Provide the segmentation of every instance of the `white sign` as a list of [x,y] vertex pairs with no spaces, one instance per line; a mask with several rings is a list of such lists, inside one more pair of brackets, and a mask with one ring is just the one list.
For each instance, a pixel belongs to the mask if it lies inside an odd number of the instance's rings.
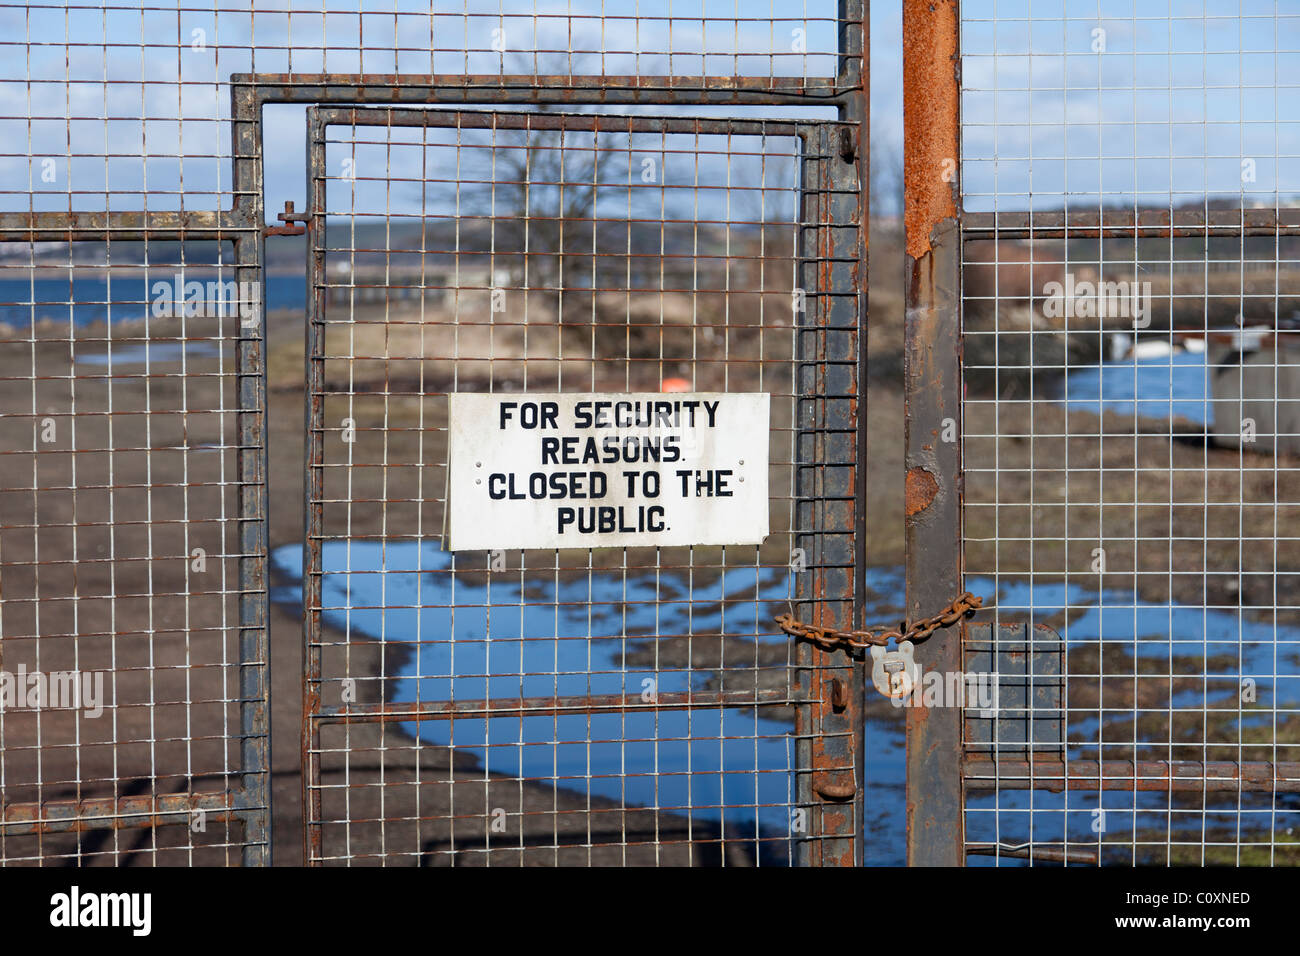
[[449,550],[760,544],[768,533],[768,448],[770,395],[766,393],[454,394],[449,395]]

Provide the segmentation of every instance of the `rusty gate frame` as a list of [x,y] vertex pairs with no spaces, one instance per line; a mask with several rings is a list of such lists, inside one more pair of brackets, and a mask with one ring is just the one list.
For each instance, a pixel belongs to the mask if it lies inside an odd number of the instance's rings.
[[[241,322],[235,340],[237,516],[238,530],[238,631],[240,784],[220,792],[139,795],[6,804],[0,807],[0,826],[6,834],[81,832],[190,825],[198,812],[212,822],[243,823],[242,864],[268,865],[270,857],[269,806],[270,729],[269,725],[266,448],[265,309],[260,308],[256,327]],[[261,190],[249,187],[250,164],[236,161],[232,209],[221,211],[0,212],[0,242],[210,241],[233,246],[235,281],[261,289],[260,302],[265,303]]]
[[[960,205],[960,66],[958,42],[960,18],[957,0],[903,0],[904,210],[906,257],[904,375],[905,421],[905,540],[906,616],[909,623],[940,611],[963,590],[961,440],[941,441],[946,418],[960,424],[961,391],[960,256],[958,212]],[[962,708],[910,707],[906,709],[906,805],[908,865],[960,866],[964,864]],[[923,671],[959,672],[967,624],[963,619],[959,628],[916,646],[915,659]]]
[[[1039,212],[961,212],[961,123],[960,0],[903,0],[904,208],[907,271],[904,367],[906,415],[906,568],[908,621],[936,612],[964,587],[963,548],[961,250],[966,239],[1187,237],[1300,235],[1300,208],[1179,210]],[[963,737],[963,708],[907,708],[907,820],[909,865],[962,866],[968,852],[964,831],[965,792],[969,781],[995,781],[998,788],[1095,791],[1300,792],[1300,761],[1066,760],[1063,755],[966,752]],[[916,659],[924,670],[960,672],[969,625],[963,621],[960,641],[955,634],[917,646]],[[1003,855],[1051,859],[1045,851],[1028,848]],[[957,426],[956,441],[938,439],[948,420]]]
[[860,466],[858,385],[864,289],[859,288],[861,173],[854,124],[828,120],[791,121],[584,113],[544,113],[410,109],[395,107],[326,107],[308,107],[308,312],[306,350],[306,457],[303,596],[304,628],[302,753],[305,860],[312,866],[324,860],[320,729],[325,724],[538,716],[791,705],[795,708],[795,800],[811,811],[808,831],[796,837],[797,861],[805,865],[853,865],[861,861],[864,671],[861,658],[800,642],[794,664],[793,697],[782,690],[662,692],[649,704],[637,694],[325,705],[322,700],[324,436],[326,290],[325,221],[319,211],[326,209],[325,132],[331,126],[419,127],[784,136],[801,141],[798,281],[812,303],[796,331],[795,545],[805,553],[807,570],[797,573],[794,602],[798,616],[828,625],[860,617],[861,509],[857,506]]

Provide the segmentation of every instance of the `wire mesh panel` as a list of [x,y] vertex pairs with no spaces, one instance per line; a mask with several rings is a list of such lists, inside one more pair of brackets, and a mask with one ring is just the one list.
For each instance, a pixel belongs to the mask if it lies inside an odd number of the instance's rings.
[[[790,643],[772,622],[783,607],[815,616],[854,598],[851,576],[815,600],[811,582],[838,574],[854,519],[835,467],[852,474],[852,444],[833,440],[839,386],[852,386],[857,352],[845,357],[846,376],[827,375],[829,349],[855,345],[856,297],[848,339],[828,342],[828,296],[803,284],[830,234],[839,191],[857,208],[857,176],[836,179],[838,130],[790,123],[535,113],[317,109],[311,109],[312,308],[308,345],[308,522],[305,555],[277,551],[277,561],[305,561],[308,855],[311,862],[439,865],[566,864],[767,864],[821,852],[822,814],[798,773],[798,751],[821,726],[821,679],[835,668]],[[771,533],[762,546],[463,552],[446,551],[448,394],[463,392],[765,392],[771,394]],[[850,747],[816,766],[855,775],[858,760]]]
[[[862,807],[841,778],[857,773],[856,703],[842,714],[815,675],[857,680],[847,662],[775,638],[773,601],[831,624],[861,617],[857,449],[864,445],[857,393],[865,265],[857,143],[866,122],[863,4],[822,0],[792,10],[694,4],[655,11],[608,3],[532,4],[271,4],[247,1],[203,10],[175,5],[0,4],[0,341],[0,449],[13,467],[0,476],[0,666],[104,676],[104,710],[0,707],[0,861],[269,862],[269,544],[279,573],[306,577],[323,691],[358,675],[346,721],[322,698],[315,756],[334,761],[308,789],[348,836],[316,842],[311,858],[460,860],[462,818],[500,845],[482,814],[503,806],[519,821],[548,804],[520,782],[525,754],[550,753],[551,835],[529,822],[526,837],[555,858],[575,800],[615,807],[602,834],[576,842],[582,860],[656,853],[677,860],[847,860]],[[445,396],[462,388],[669,389],[771,392],[780,535],[758,552],[621,553],[616,557],[440,564]],[[267,193],[278,210],[303,183],[300,118],[309,104],[448,105],[650,109],[683,117],[723,105],[733,115],[841,118],[844,127],[624,125],[607,136],[593,124],[496,119],[338,121],[366,132],[320,143],[320,162],[353,159],[356,171],[328,166],[330,214],[321,216],[307,307],[292,243],[300,213],[266,224]],[[447,702],[494,698],[503,688],[485,675],[525,676],[534,667],[552,680],[539,694],[621,701],[586,718],[600,726],[519,736],[517,769],[501,768],[500,721],[469,724],[433,716]],[[274,433],[266,392],[299,392],[301,357],[281,332],[307,310],[320,347],[309,364],[318,529],[295,566],[300,534],[281,499],[297,497],[298,446]],[[515,804],[439,784],[429,768],[514,780]],[[378,543],[380,595],[355,602],[352,555]],[[340,784],[369,773],[413,775],[414,788]],[[460,642],[461,664],[421,664],[454,646],[440,628]],[[408,609],[413,637],[389,642],[388,628]],[[513,642],[499,639],[503,606],[520,616]],[[600,759],[574,772],[571,742]],[[481,642],[455,627],[482,612]],[[340,400],[353,427],[341,458]],[[550,640],[551,666],[524,659]],[[279,727],[298,717],[281,694]],[[628,715],[625,697],[658,716]],[[574,647],[597,655],[577,669]],[[534,608],[553,612],[549,633]]]
[[[998,746],[966,744],[965,844],[978,861],[1125,864],[1295,864],[1300,785],[1297,650],[1298,509],[1296,327],[1300,314],[1300,142],[1288,111],[1300,49],[1300,18],[1279,8],[1157,15],[1138,3],[1065,16],[1008,16],[990,4],[965,3],[961,21],[963,241],[961,246],[966,587],[997,600],[984,641],[968,643],[968,657],[1021,646],[1026,622],[1040,629],[1035,654],[1058,636],[1061,682],[1054,696],[1026,696],[997,710],[993,721],[1027,725],[1032,735]],[[1030,677],[1040,688],[1058,679],[1050,668]]]
[[244,750],[248,654],[243,638],[258,626],[248,604],[249,537],[266,518],[245,486],[246,466],[262,440],[245,432],[248,394],[240,389],[239,342],[260,325],[260,285],[237,282],[231,243],[126,240],[5,244],[0,262],[0,351],[0,576],[3,580],[0,725],[0,863],[220,864],[258,858],[264,848],[264,802],[246,787],[264,766]]

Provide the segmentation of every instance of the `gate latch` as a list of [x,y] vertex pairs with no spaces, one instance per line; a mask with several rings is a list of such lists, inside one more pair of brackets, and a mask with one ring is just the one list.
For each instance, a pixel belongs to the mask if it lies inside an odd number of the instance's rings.
[[284,205],[284,211],[276,215],[277,219],[286,224],[281,226],[267,226],[264,233],[267,236],[293,236],[302,235],[306,232],[304,225],[294,225],[294,223],[307,223],[311,218],[310,213],[295,213],[295,203],[291,200],[287,200]]
[[906,643],[909,650],[894,652],[906,654],[910,660],[911,646],[927,639],[937,630],[949,627],[972,615],[982,607],[983,599],[968,592],[964,592],[951,602],[949,606],[931,617],[919,620],[908,627],[905,622],[896,628],[880,627],[863,630],[841,630],[800,622],[790,613],[778,615],[775,620],[784,632],[793,637],[809,641],[828,651],[843,649],[857,651],[870,647],[874,656],[876,650],[881,650],[894,640],[900,648]]

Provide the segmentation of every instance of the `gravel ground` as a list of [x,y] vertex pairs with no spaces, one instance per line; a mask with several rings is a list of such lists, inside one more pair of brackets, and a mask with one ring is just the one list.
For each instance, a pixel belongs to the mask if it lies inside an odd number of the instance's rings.
[[[230,587],[210,586],[214,573],[233,581],[234,558],[222,558],[217,526],[196,517],[221,512],[220,453],[198,450],[221,433],[216,393],[215,358],[188,354],[184,379],[178,354],[154,362],[146,391],[142,365],[115,364],[111,400],[106,378],[77,382],[74,435],[70,426],[69,343],[65,340],[12,346],[0,384],[0,431],[8,459],[0,487],[0,559],[4,562],[4,667],[117,668],[111,718],[76,722],[66,713],[5,715],[3,765],[9,800],[93,799],[156,793],[221,791],[233,759],[232,666],[232,637],[211,624],[235,613]],[[1293,462],[1207,446],[1203,440],[1129,418],[1068,414],[1047,403],[1005,403],[970,406],[966,446],[968,567],[1012,577],[1051,567],[1085,575],[1098,546],[1108,554],[1102,586],[1135,588],[1143,599],[1236,607],[1257,616],[1300,583],[1300,556],[1288,535],[1300,496]],[[356,861],[425,865],[662,862],[734,865],[780,859],[782,848],[719,832],[718,825],[666,811],[622,811],[606,800],[487,774],[472,757],[414,741],[398,725],[354,724],[346,729],[351,765],[329,756],[322,782],[330,816],[348,815],[353,824],[326,832],[327,855],[347,849]],[[271,610],[274,850],[278,864],[302,861],[300,745],[302,630],[300,615],[277,603]],[[270,546],[301,541],[303,422],[300,329],[295,321],[276,318],[270,340]],[[874,564],[901,562],[902,405],[886,334],[868,398],[869,436],[868,556]],[[38,852],[94,863],[223,862],[237,856],[219,823],[200,836],[173,827],[0,840],[0,854],[11,859]],[[1182,684],[1133,681],[1131,660],[1110,662],[1117,676],[1097,694],[1160,703]],[[656,649],[660,663],[705,666],[722,652],[732,660],[755,649],[666,640]],[[381,674],[380,645],[355,643],[350,672]],[[352,498],[381,497],[379,469],[356,469]],[[1219,732],[1212,723],[1178,729],[1190,747]],[[53,415],[56,440],[32,455],[33,435]],[[201,545],[211,556],[200,580],[185,556]],[[497,806],[508,811],[505,833],[485,833]],[[873,700],[872,720],[897,721],[899,712]],[[395,432],[388,451],[395,461],[410,451]],[[104,375],[108,369],[79,360],[76,373]],[[186,513],[191,523],[158,524],[158,516]],[[363,684],[362,699],[385,686],[381,680]],[[1283,721],[1276,732],[1294,736],[1296,728]],[[1252,741],[1265,755],[1274,741]]]

